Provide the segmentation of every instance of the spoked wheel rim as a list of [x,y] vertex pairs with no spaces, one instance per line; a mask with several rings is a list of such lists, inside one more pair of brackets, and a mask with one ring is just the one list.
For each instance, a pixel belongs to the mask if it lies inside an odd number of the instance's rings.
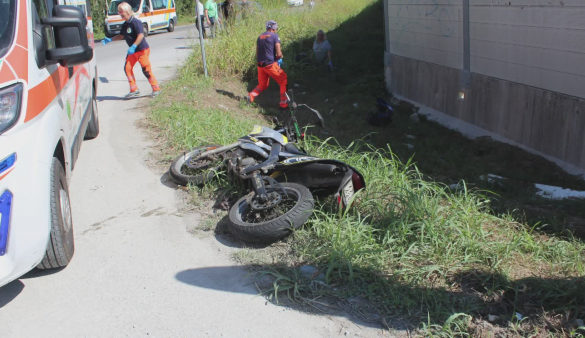
[[181,170],[180,170],[183,175],[187,175],[192,176],[199,175],[203,173],[218,174],[221,170],[224,158],[220,155],[214,155],[200,158],[196,155],[190,157],[186,159],[185,163],[181,166]]
[[286,195],[280,190],[272,190],[267,193],[268,197],[266,201],[259,200],[259,196],[253,195],[249,198],[248,203],[242,203],[239,207],[240,209],[241,221],[250,224],[256,224],[268,222],[283,216],[292,210],[300,201],[300,195],[298,191],[291,189],[285,189]]
[[67,191],[63,189],[63,187],[62,186],[59,192],[59,196],[61,209],[61,216],[63,221],[63,225],[65,232],[69,232],[72,228],[72,219],[70,203],[69,198]]

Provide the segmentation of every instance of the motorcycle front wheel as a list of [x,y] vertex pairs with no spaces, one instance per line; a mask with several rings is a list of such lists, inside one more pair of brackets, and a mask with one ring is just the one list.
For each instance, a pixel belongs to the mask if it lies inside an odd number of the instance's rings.
[[220,145],[209,145],[191,149],[190,151],[175,158],[172,163],[169,170],[170,176],[177,184],[182,185],[193,184],[198,185],[202,185],[210,181],[220,173],[224,168],[224,161],[226,152],[223,152],[206,156],[201,156],[204,152],[218,148]]
[[246,242],[265,243],[270,243],[285,237],[290,234],[292,229],[296,229],[303,225],[311,215],[314,205],[314,199],[308,188],[296,183],[280,183],[280,187],[267,187],[268,200],[259,203],[253,191],[240,199],[230,208],[228,227],[233,235]]

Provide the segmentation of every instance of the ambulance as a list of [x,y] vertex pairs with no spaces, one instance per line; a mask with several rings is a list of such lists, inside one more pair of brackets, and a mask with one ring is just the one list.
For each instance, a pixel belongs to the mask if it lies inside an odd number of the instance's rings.
[[174,0],[112,0],[107,10],[105,21],[105,35],[111,37],[120,33],[121,27],[124,21],[118,13],[118,5],[123,1],[130,4],[137,18],[141,21],[144,29],[144,35],[147,36],[152,31],[165,29],[169,32],[173,32],[177,22],[177,15]]
[[97,88],[97,67],[93,55],[93,30],[90,6],[85,0],[0,0],[0,287],[37,267],[44,269],[63,267],[72,259],[74,248],[73,228],[68,186],[83,139],[95,138],[99,132],[96,92]]

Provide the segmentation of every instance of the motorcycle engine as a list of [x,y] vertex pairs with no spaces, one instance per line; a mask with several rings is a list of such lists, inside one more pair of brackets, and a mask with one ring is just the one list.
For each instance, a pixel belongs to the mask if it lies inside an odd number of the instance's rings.
[[241,168],[245,168],[256,164],[257,162],[254,158],[250,157],[246,157],[239,160],[239,167]]

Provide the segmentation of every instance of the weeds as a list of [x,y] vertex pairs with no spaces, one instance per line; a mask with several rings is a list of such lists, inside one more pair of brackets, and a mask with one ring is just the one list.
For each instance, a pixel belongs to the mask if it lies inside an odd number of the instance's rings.
[[[335,138],[323,139],[309,137],[304,145],[308,153],[319,157],[340,159],[355,167],[365,176],[368,188],[356,195],[350,212],[340,214],[328,199],[319,200],[318,209],[305,227],[297,231],[287,245],[286,254],[280,253],[271,260],[264,260],[246,251],[238,256],[239,261],[259,264],[260,277],[271,281],[260,289],[276,298],[280,295],[306,303],[323,296],[366,298],[384,318],[398,314],[407,316],[426,334],[432,336],[466,336],[480,332],[478,321],[496,313],[500,321],[487,326],[490,331],[497,325],[505,334],[524,335],[540,331],[576,335],[580,332],[570,321],[585,318],[585,244],[570,236],[563,238],[545,235],[539,230],[541,225],[528,226],[517,221],[512,213],[496,214],[492,192],[476,189],[467,181],[461,179],[456,189],[429,179],[411,157],[399,155],[399,146],[377,147],[369,135],[338,144]],[[176,150],[203,144],[226,144],[251,130],[252,124],[266,124],[261,107],[255,110],[239,101],[233,107],[236,113],[218,109],[213,100],[226,100],[211,94],[215,82],[198,77],[201,65],[196,52],[167,92],[175,103],[165,107],[158,100],[152,118]],[[280,34],[285,46],[285,60],[293,60],[303,41],[311,38],[317,28],[332,30],[377,1],[320,1],[314,11],[286,12],[276,1],[264,1],[264,12],[252,14],[214,41],[208,56],[211,73],[221,79],[235,75],[240,79],[249,77],[254,69],[253,44],[267,17],[277,20],[281,28]],[[432,144],[430,137],[419,142],[427,145],[429,158],[441,151],[443,156],[429,172],[458,172],[453,160],[464,146],[451,151],[445,143]],[[297,267],[308,263],[324,273],[322,284],[301,275]],[[369,75],[352,82],[347,91],[369,90],[371,83],[380,79]],[[331,127],[349,131],[357,122],[344,119],[348,126],[340,122]],[[550,325],[540,325],[540,321],[562,314],[564,319]],[[307,71],[303,65],[291,62],[290,73]],[[352,100],[346,92],[339,95],[339,101]],[[522,314],[523,322],[513,322],[515,313]],[[342,79],[351,77],[340,73]]]

